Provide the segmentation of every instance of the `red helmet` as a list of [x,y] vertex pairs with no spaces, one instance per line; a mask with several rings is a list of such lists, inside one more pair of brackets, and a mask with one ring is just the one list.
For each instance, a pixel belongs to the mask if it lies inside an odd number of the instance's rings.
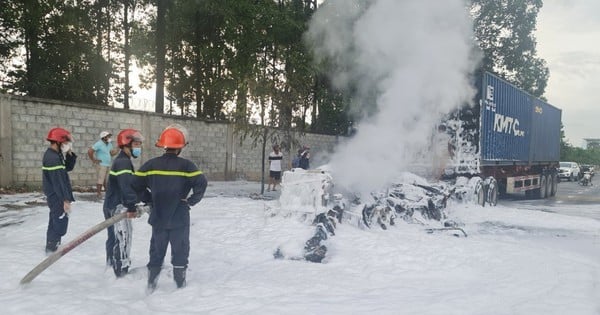
[[182,148],[187,144],[184,133],[180,129],[176,128],[171,128],[167,127],[161,134],[158,140],[155,145],[158,147],[174,149],[178,149]]
[[137,141],[142,142],[144,138],[143,137],[141,133],[137,130],[133,129],[124,129],[119,132],[119,133],[117,137],[117,145],[120,147],[129,145],[132,141]]
[[72,137],[70,133],[70,132],[65,129],[56,127],[58,128],[53,128],[48,132],[47,139],[48,141],[52,141],[60,143],[72,141]]

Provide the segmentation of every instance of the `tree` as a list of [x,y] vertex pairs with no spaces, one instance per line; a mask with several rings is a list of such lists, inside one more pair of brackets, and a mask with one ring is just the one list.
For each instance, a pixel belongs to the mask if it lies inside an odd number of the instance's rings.
[[537,97],[541,97],[544,93],[549,75],[549,70],[545,61],[537,56],[535,32],[537,16],[543,4],[542,0],[499,0],[495,1],[481,0],[471,0],[470,8],[473,19],[475,36],[483,55],[481,70],[494,72]]
[[2,10],[0,10],[0,92],[3,92],[4,88],[9,82],[4,82],[6,74],[12,63],[11,60],[15,55],[19,42],[14,39],[18,37],[17,17],[18,13],[17,6],[15,2],[2,1],[0,5],[2,6]]
[[130,38],[129,34],[131,27],[129,20],[129,10],[131,5],[135,10],[135,2],[131,3],[131,0],[123,0],[123,21],[124,43],[124,81],[123,104],[125,109],[129,109],[129,105],[130,79],[129,74],[130,76],[130,59],[131,55],[130,46]]
[[156,0],[157,2],[156,34],[156,82],[155,105],[155,112],[160,113],[164,113],[164,82],[166,50],[165,38],[166,32],[166,17],[168,4],[169,0]]
[[118,11],[122,2],[109,0],[68,2],[55,0],[27,1],[5,0],[0,6],[0,28],[3,28],[0,37],[0,58],[5,56],[4,73],[7,82],[3,82],[4,89],[13,93],[64,100],[84,102],[101,105],[109,105],[114,98],[120,78],[117,73],[122,65],[120,45],[116,44],[120,39],[120,28],[115,26],[119,19]]

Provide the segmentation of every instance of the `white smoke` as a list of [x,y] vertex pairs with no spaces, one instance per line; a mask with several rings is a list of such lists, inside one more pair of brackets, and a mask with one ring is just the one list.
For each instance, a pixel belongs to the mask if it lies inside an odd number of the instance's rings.
[[316,12],[311,23],[307,38],[312,45],[316,56],[337,66],[332,76],[333,82],[341,88],[351,87],[359,105],[358,112],[368,112],[363,109],[375,101],[376,111],[358,124],[358,132],[349,142],[339,146],[329,162],[336,184],[356,192],[365,193],[384,187],[422,157],[421,153],[430,146],[432,133],[443,115],[472,100],[474,91],[470,84],[470,77],[476,64],[473,47],[472,26],[464,0],[326,0]]

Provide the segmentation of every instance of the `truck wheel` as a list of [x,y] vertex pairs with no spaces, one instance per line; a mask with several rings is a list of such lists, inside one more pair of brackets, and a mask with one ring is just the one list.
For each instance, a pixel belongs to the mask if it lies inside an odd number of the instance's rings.
[[489,177],[491,178],[488,178],[489,183],[488,187],[487,200],[488,204],[492,206],[496,206],[497,205],[498,197],[498,193],[499,189],[497,181],[493,177]]
[[486,197],[483,180],[479,177],[474,177],[470,179],[470,187],[473,187],[473,200],[478,204],[482,206],[485,206]]
[[484,189],[483,185],[480,185],[478,189],[476,191],[477,200],[477,204],[482,205],[480,206],[485,206],[486,198]]
[[557,190],[558,186],[558,182],[559,180],[557,176],[555,175],[551,175],[550,177],[552,180],[550,192],[550,196],[553,197],[556,195]]
[[550,197],[551,193],[552,180],[552,176],[551,175],[547,175],[546,178],[546,184],[544,188],[545,192],[544,193],[544,198],[546,198]]
[[546,186],[547,177],[543,175],[540,178],[540,185],[539,183],[540,188],[535,189],[535,198],[539,199],[543,199],[545,198]]

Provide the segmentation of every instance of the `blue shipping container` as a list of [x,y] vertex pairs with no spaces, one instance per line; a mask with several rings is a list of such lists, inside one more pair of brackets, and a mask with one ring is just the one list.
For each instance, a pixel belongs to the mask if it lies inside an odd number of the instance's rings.
[[481,159],[484,164],[532,164],[538,162],[551,162],[559,160],[560,152],[560,132],[561,110],[534,97],[492,74],[486,72],[483,76],[480,106],[480,137]]
[[533,103],[532,122],[532,131],[529,162],[546,162],[559,161],[560,157],[560,132],[561,110],[553,106],[538,99],[534,99]]
[[530,95],[495,76],[486,72],[483,76],[481,96],[482,95],[480,112],[481,124],[480,137],[481,159],[485,161],[512,162],[529,160],[531,132],[532,99]]

